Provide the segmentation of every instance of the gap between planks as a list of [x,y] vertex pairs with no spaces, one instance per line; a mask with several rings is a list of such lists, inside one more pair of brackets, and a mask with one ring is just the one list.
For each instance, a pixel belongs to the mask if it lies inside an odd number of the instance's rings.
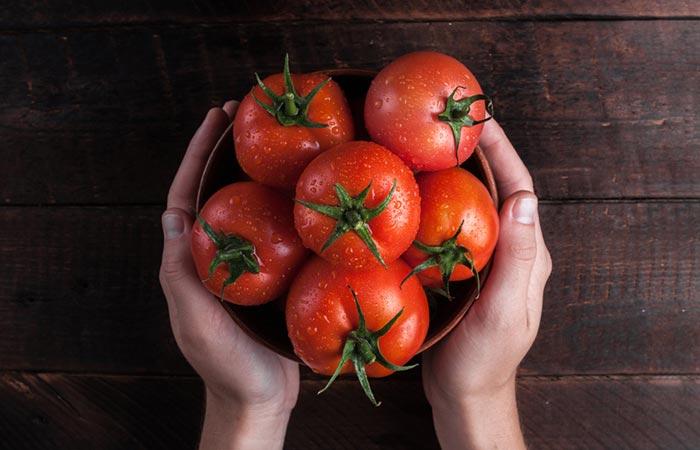
[[[528,15],[526,16],[501,16],[461,19],[425,18],[410,19],[406,18],[399,19],[315,20],[292,20],[276,19],[264,20],[269,24],[283,24],[287,26],[344,25],[390,24],[442,23],[454,24],[479,22],[506,23],[518,22],[523,23],[583,22],[686,21],[700,21],[700,16],[687,15],[669,16],[654,16],[642,17],[638,16],[574,15]],[[147,29],[152,30],[165,29],[209,28],[256,24],[259,20],[224,20],[215,21],[191,22],[161,21],[151,21],[117,22],[105,24],[78,24],[51,26],[4,28],[0,29],[0,35],[15,35],[40,33],[49,34],[56,34],[75,31],[90,31],[94,32],[109,31],[120,31],[136,29]]]

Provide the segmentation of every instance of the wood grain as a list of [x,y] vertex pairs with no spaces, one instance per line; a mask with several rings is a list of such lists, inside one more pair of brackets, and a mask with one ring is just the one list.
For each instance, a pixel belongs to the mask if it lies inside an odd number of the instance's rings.
[[[172,340],[165,304],[157,279],[161,248],[160,208],[150,207],[91,208],[83,207],[0,207],[0,259],[5,263],[0,275],[0,330],[0,369],[153,374],[191,373]],[[700,265],[697,219],[700,215],[700,203],[653,203],[545,204],[541,206],[543,228],[556,266],[545,295],[544,313],[539,337],[522,370],[529,374],[700,373],[700,280],[697,276]]]
[[618,21],[612,22],[493,22],[353,24],[261,24],[153,29],[137,27],[127,29],[47,31],[0,35],[0,128],[3,134],[0,171],[0,202],[12,205],[63,204],[160,204],[191,134],[209,107],[246,94],[255,69],[264,74],[279,70],[281,55],[288,49],[296,70],[313,70],[330,66],[380,68],[397,55],[416,49],[435,48],[453,54],[469,65],[495,100],[497,115],[531,169],[541,197],[548,199],[587,198],[700,198],[698,147],[700,135],[696,122],[699,54],[700,30],[693,21]]
[[548,19],[671,18],[700,16],[700,6],[689,0],[626,0],[614,2],[586,2],[571,0],[508,1],[504,0],[485,2],[458,0],[431,2],[423,0],[389,1],[364,0],[351,2],[337,2],[329,0],[277,0],[224,2],[207,0],[186,1],[182,0],[141,0],[125,2],[114,0],[87,3],[68,0],[43,2],[13,2],[0,12],[0,28],[51,27],[65,27],[154,23],[207,23],[304,20],[343,21],[374,20],[400,20],[404,21],[443,20],[450,21],[484,19]]
[[[0,428],[4,448],[37,450],[61,448],[82,449],[192,449],[197,442],[202,412],[202,385],[197,379],[170,378],[81,376],[57,374],[9,374],[0,375]],[[643,449],[696,448],[700,445],[700,435],[696,425],[700,419],[700,378],[695,377],[611,377],[521,378],[518,383],[518,401],[525,438],[532,449],[575,449],[630,448]],[[429,406],[423,397],[419,380],[388,380],[375,381],[375,391],[384,404],[378,408],[372,407],[363,396],[356,382],[340,380],[321,397],[314,394],[323,384],[318,381],[303,381],[300,399],[290,421],[285,449],[429,449],[438,448],[432,425]]]

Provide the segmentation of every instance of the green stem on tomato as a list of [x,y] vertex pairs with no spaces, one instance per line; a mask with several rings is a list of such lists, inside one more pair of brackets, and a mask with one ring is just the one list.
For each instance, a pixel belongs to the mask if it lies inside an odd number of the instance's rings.
[[291,74],[289,68],[289,58],[287,53],[284,62],[283,75],[285,87],[285,92],[279,96],[264,84],[257,73],[255,73],[256,80],[258,85],[271,102],[271,104],[265,103],[253,95],[253,98],[256,103],[275,118],[283,126],[302,126],[312,128],[323,128],[329,125],[311,121],[308,117],[308,110],[311,102],[320,90],[331,79],[328,78],[316,85],[305,97],[298,94],[293,84]]
[[463,228],[464,221],[462,221],[454,235],[447,239],[437,246],[428,246],[416,240],[413,244],[417,249],[429,255],[427,259],[413,268],[406,277],[402,280],[401,285],[412,276],[431,267],[437,267],[440,272],[443,284],[442,290],[435,290],[451,300],[449,280],[456,266],[462,264],[466,266],[470,269],[476,280],[477,284],[477,299],[480,294],[480,280],[479,273],[475,265],[473,256],[468,248],[457,244],[457,239]]
[[357,196],[352,197],[340,183],[335,185],[336,195],[340,204],[337,206],[320,204],[299,200],[294,200],[299,204],[336,220],[335,227],[321,249],[321,253],[331,246],[336,240],[346,233],[352,231],[362,240],[381,265],[387,267],[372,236],[368,223],[384,211],[391,200],[395,191],[397,182],[395,178],[390,191],[381,203],[373,208],[366,207],[364,203],[371,189],[371,181]]
[[201,225],[203,230],[212,241],[217,249],[208,269],[209,276],[211,276],[219,265],[226,264],[229,275],[223,283],[220,296],[223,301],[224,289],[229,285],[233,283],[244,273],[251,273],[256,274],[260,272],[260,268],[259,263],[255,254],[255,247],[250,241],[238,236],[214,231],[212,227],[197,213],[197,219]]
[[[465,87],[457,86],[448,97],[446,101],[445,109],[438,115],[438,119],[447,123],[450,127],[454,136],[456,165],[459,165],[459,157],[458,153],[461,137],[461,129],[465,126],[473,126],[487,121],[493,118],[494,113],[492,100],[486,94],[478,94],[467,97],[457,101],[454,97],[458,89],[466,89]],[[480,120],[473,119],[469,114],[472,103],[483,99],[486,105],[486,110],[490,116]]]
[[369,364],[376,362],[388,369],[394,371],[403,371],[415,368],[417,364],[406,366],[395,365],[387,360],[382,354],[378,345],[378,339],[387,333],[402,314],[403,308],[379,330],[372,332],[367,329],[365,318],[359,303],[357,295],[352,287],[348,286],[357,309],[359,320],[358,327],[349,333],[342,350],[340,361],[333,374],[323,389],[318,392],[318,395],[326,391],[339,375],[347,362],[352,361],[358,379],[363,390],[374,406],[378,406],[382,403],[377,401],[371,389],[365,368]]

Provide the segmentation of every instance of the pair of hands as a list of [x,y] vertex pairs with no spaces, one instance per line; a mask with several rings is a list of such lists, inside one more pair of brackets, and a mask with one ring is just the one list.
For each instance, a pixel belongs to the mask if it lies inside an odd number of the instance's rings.
[[[522,445],[515,404],[515,375],[517,367],[533,343],[539,326],[544,286],[551,271],[551,260],[542,236],[531,177],[499,125],[493,119],[485,124],[480,144],[491,164],[503,203],[500,213],[501,228],[491,273],[479,299],[451,334],[423,356],[422,368],[425,393],[433,409],[436,431],[443,447],[466,446],[478,447],[484,442]],[[281,448],[288,419],[297,399],[299,388],[298,365],[256,343],[236,325],[218,301],[201,283],[195,271],[190,251],[190,234],[193,222],[195,196],[203,168],[214,145],[234,116],[238,103],[230,100],[221,108],[212,108],[192,139],[168,194],[167,208],[162,217],[164,244],[160,281],[167,300],[171,324],[176,341],[187,360],[205,381],[207,404],[201,448]],[[485,420],[494,428],[495,436],[484,432]]]

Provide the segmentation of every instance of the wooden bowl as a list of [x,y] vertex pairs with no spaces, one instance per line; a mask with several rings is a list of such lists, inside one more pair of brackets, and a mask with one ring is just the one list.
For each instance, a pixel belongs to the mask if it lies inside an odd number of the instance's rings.
[[[222,303],[235,322],[253,339],[287,358],[301,362],[294,352],[286,331],[283,301],[275,301],[259,306],[240,306],[224,301]],[[235,181],[250,180],[238,165],[235,155],[231,123],[219,139],[207,162],[201,178],[196,201],[196,209],[199,211],[209,197],[219,189]],[[455,298],[451,301],[441,299],[431,305],[431,319],[428,333],[419,353],[424,351],[437,343],[453,329],[467,312],[476,298],[476,283],[472,280],[452,284],[452,288]],[[357,130],[357,140],[369,138],[364,126],[363,113],[365,95],[376,72],[359,69],[329,69],[322,72],[332,77],[342,88],[349,102]],[[485,185],[489,191],[494,203],[498,208],[498,199],[495,181],[488,162],[481,149],[477,146],[474,153],[462,166],[478,177]],[[488,276],[490,263],[481,272],[482,287]]]

